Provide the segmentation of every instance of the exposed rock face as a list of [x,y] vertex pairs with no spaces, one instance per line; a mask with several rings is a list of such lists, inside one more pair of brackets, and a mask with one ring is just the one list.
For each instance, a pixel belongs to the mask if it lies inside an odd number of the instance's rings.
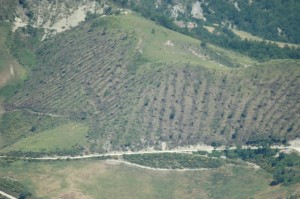
[[185,13],[185,9],[183,5],[182,4],[178,4],[174,6],[173,7],[171,12],[172,16],[172,17],[176,19],[178,17],[179,13]]
[[17,30],[19,27],[23,27],[29,25],[34,27],[43,28],[45,33],[43,39],[49,36],[57,33],[62,32],[76,26],[81,22],[85,20],[88,12],[95,13],[103,13],[103,9],[105,6],[105,2],[101,3],[98,1],[90,0],[76,1],[72,0],[62,1],[38,0],[33,0],[28,2],[28,6],[25,7],[19,6],[17,10],[17,17],[16,15],[13,31]]
[[201,8],[201,4],[198,0],[197,2],[193,4],[193,5],[191,13],[194,18],[206,21],[206,19],[203,14],[203,9]]

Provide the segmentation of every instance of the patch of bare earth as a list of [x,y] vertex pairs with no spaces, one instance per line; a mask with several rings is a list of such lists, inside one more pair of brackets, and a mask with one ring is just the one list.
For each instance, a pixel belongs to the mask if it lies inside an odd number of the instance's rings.
[[84,21],[86,16],[88,12],[95,13],[103,13],[103,8],[98,4],[94,1],[71,2],[63,1],[58,3],[54,3],[50,1],[42,0],[37,4],[33,3],[29,6],[35,14],[31,20],[26,16],[27,10],[20,7],[17,12],[17,16],[14,22],[13,31],[16,31],[18,28],[26,26],[29,24],[34,27],[44,28],[44,35],[42,40],[49,36],[53,35],[57,33],[65,31],[73,27],[77,26],[80,22]]
[[194,18],[206,21],[206,19],[203,14],[203,10],[201,6],[201,4],[198,0],[197,2],[193,4],[192,10],[191,13]]
[[142,44],[143,40],[140,38],[139,37],[139,41],[136,48],[141,54],[143,53]]

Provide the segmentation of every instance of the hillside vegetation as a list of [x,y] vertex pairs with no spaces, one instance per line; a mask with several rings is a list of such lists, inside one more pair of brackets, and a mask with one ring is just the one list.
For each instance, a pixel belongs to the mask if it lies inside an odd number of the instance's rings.
[[[202,143],[238,144],[284,143],[297,137],[299,130],[299,65],[299,61],[285,60],[271,61],[260,64],[244,56],[210,45],[200,45],[200,41],[191,38],[159,26],[134,14],[95,18],[43,42],[35,51],[37,63],[24,83],[6,95],[5,110],[9,112],[18,109],[31,110],[28,114],[34,116],[37,112],[39,119],[52,114],[59,117],[49,117],[45,120],[64,118],[61,123],[71,120],[75,122],[85,122],[88,126],[88,142],[86,150],[102,152],[108,150],[131,149],[135,150],[153,146],[160,148],[163,141],[170,147]],[[30,135],[30,128],[13,141],[15,142]],[[11,123],[6,129],[13,128]],[[59,125],[53,124],[52,128]]]
[[[293,0],[284,1],[274,0],[247,1],[235,0],[202,1],[190,0],[147,1],[133,0],[0,0],[0,190],[19,198],[138,198],[299,198],[300,161],[298,152],[300,140],[300,58],[298,17],[299,3]],[[278,150],[269,145],[289,145]],[[207,152],[222,145],[221,149]]]

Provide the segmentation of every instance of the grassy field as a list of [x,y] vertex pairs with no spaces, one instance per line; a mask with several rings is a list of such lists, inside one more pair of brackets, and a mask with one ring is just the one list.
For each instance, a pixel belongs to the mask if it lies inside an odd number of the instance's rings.
[[66,118],[50,117],[52,116],[34,114],[26,110],[16,110],[8,112],[3,111],[0,118],[0,148],[3,148],[27,137],[28,136],[32,136],[42,132],[60,125],[68,121]]
[[166,172],[162,171],[151,171],[103,161],[86,161],[81,161],[27,162],[2,163],[0,169],[0,177],[11,177],[16,179],[24,185],[27,190],[33,193],[34,197],[43,198],[71,198],[75,199],[110,198],[160,198],[164,199],[169,198],[231,198],[272,198],[277,197],[286,198],[289,196],[299,194],[299,185],[288,187],[270,187],[268,184],[271,178],[269,175],[262,170],[255,170],[251,168],[245,168],[237,166],[227,166],[217,169],[206,171],[179,172],[173,171]]
[[[246,61],[245,56],[231,52],[226,56],[215,53],[215,46],[210,46],[206,48],[202,48],[200,45],[201,41],[170,30],[163,27],[159,26],[152,21],[146,20],[143,18],[132,14],[130,15],[124,15],[119,17],[123,27],[129,31],[136,31],[137,48],[142,55],[142,57],[149,61],[154,62],[175,63],[177,62],[182,63],[186,63],[197,66],[201,63],[203,66],[216,68],[220,69],[220,63],[233,68],[234,63],[243,63],[240,65],[245,65],[245,61],[249,65],[254,64],[254,60],[248,58]],[[239,62],[235,61],[239,58]]]
[[46,130],[40,133],[31,135],[10,146],[5,148],[0,151],[3,152],[16,151],[29,152],[27,151],[34,152],[38,152],[42,151],[47,152],[52,152],[64,150],[70,150],[77,146],[84,146],[87,144],[86,139],[88,129],[86,125],[75,123],[70,123],[68,124],[64,124],[49,130]]

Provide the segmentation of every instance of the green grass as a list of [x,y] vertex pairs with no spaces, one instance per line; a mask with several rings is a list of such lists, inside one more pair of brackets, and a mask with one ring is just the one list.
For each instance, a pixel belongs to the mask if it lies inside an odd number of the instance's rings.
[[68,120],[64,118],[57,118],[43,115],[45,116],[30,113],[28,110],[14,110],[16,111],[6,112],[2,114],[4,115],[0,115],[0,129],[1,133],[0,138],[0,148],[4,148],[4,147],[12,144],[31,135],[37,134],[60,125]]
[[217,46],[211,45],[209,45],[209,46],[211,50],[216,52],[219,53],[220,57],[221,56],[227,57],[225,58],[231,61],[231,62],[243,67],[250,67],[258,63],[258,62],[251,58],[233,51],[226,49],[221,48]]
[[219,169],[204,171],[182,172],[171,171],[167,172],[146,170],[117,164],[109,164],[104,161],[87,160],[71,161],[35,162],[19,161],[8,163],[0,159],[0,177],[7,177],[14,176],[21,184],[25,185],[26,190],[30,191],[34,197],[45,198],[61,198],[69,196],[73,198],[120,198],[124,199],[129,198],[154,198],[158,199],[175,198],[197,198],[201,199],[210,198],[216,199],[221,198],[271,198],[278,196],[285,198],[291,195],[295,195],[299,186],[283,187],[278,186],[270,188],[268,184],[271,176],[262,170],[256,170],[249,168],[238,166],[226,166]]
[[16,56],[18,57],[18,60],[22,65],[27,66],[34,67],[36,64],[36,57],[35,55],[31,50],[27,49],[21,49],[16,52]]
[[[190,55],[182,49],[183,45],[191,44],[194,48],[201,43],[199,41],[167,29],[163,27],[157,25],[153,22],[142,18],[135,15],[125,15],[119,17],[122,22],[122,26],[130,30],[134,30],[137,35],[137,44],[141,40],[140,48],[143,52],[143,56],[154,62],[159,61],[166,61],[170,62],[171,61],[175,62],[180,61],[186,61],[188,60],[193,61],[200,60]],[[174,45],[174,47],[165,45],[165,43],[170,40]],[[152,28],[156,32],[152,33]],[[175,53],[178,56],[174,56]]]
[[83,146],[86,144],[86,137],[88,128],[85,125],[76,123],[70,123],[68,124],[64,124],[55,128],[48,130],[44,131],[40,133],[29,136],[22,140],[8,147],[4,148],[1,152],[17,151],[28,152],[26,151],[34,152],[38,152],[42,151],[49,152],[53,152],[63,150],[71,150],[73,147],[78,145]]
[[210,176],[211,186],[207,189],[211,190],[211,198],[230,198],[234,199],[245,198],[257,192],[267,190],[268,188],[268,180],[269,176],[261,170],[249,172],[247,169],[240,167],[232,167],[231,170],[227,169],[222,173],[215,173]]
[[[136,34],[137,49],[142,53],[142,57],[146,60],[153,62],[176,63],[188,63],[192,65],[199,65],[199,63],[207,67],[219,68],[220,69],[218,60],[214,60],[211,56],[210,58],[204,56],[210,55],[208,50],[199,48],[201,41],[198,40],[168,29],[163,27],[156,24],[152,21],[147,20],[134,14],[130,14],[128,15],[122,15],[117,18],[122,22],[121,26],[129,31],[134,31]],[[251,64],[254,62],[249,59],[243,58],[246,56],[235,56],[233,58],[242,57],[242,62],[247,62],[247,64]],[[198,54],[203,57],[199,57],[190,51],[191,49]],[[210,46],[213,50],[218,47]],[[226,59],[230,58],[229,55]]]

